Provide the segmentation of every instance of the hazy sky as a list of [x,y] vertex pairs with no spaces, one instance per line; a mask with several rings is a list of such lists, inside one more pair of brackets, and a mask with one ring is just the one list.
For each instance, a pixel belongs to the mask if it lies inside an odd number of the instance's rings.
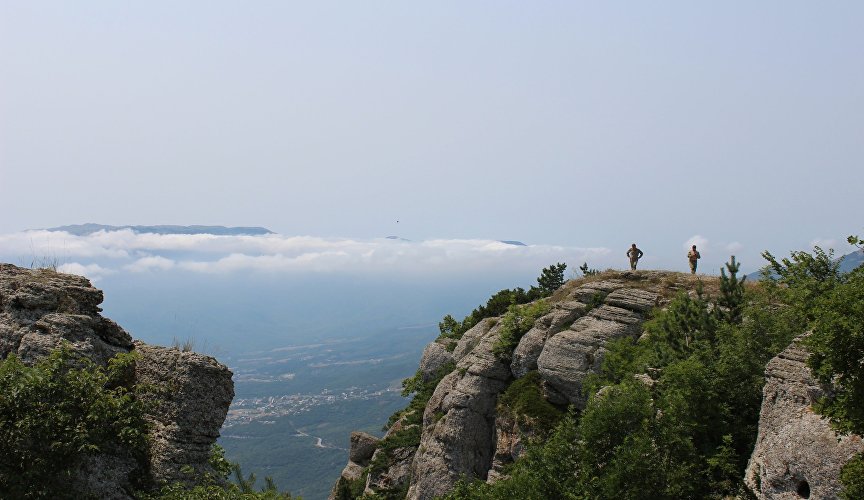
[[73,223],[262,225],[287,236],[371,238],[395,234],[417,241],[440,239],[516,239],[535,244],[620,250],[637,241],[651,266],[685,268],[684,245],[695,237],[708,261],[719,263],[733,251],[753,269],[760,250],[786,251],[864,231],[861,202],[864,173],[864,2],[508,2],[502,1],[376,2],[201,1],[63,2],[1,0],[0,19],[0,234]]

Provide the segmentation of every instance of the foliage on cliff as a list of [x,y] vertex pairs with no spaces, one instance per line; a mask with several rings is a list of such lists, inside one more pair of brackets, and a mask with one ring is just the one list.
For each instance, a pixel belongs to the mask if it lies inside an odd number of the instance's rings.
[[538,286],[533,286],[527,291],[520,287],[513,289],[504,289],[497,292],[490,297],[485,305],[481,305],[476,308],[460,322],[451,315],[446,315],[439,324],[440,335],[438,339],[448,339],[457,340],[461,338],[464,333],[484,319],[491,317],[500,316],[508,312],[511,306],[525,304],[546,297],[551,296],[553,292],[562,286],[564,282],[564,273],[567,267],[565,263],[557,263],[541,270],[541,274],[537,279]]
[[224,450],[221,446],[213,444],[209,462],[214,471],[213,475],[194,478],[195,485],[179,483],[165,485],[155,494],[139,494],[140,500],[291,500],[293,498],[289,492],[280,492],[276,484],[269,477],[265,477],[264,486],[256,488],[257,479],[254,473],[245,476],[239,464],[230,462],[224,457]]
[[[813,253],[797,252],[779,261],[766,252],[769,264],[759,287],[746,287],[738,277],[738,263],[733,259],[724,271],[718,297],[705,296],[700,287],[695,294],[679,293],[664,310],[657,310],[644,326],[647,335],[637,342],[627,338],[610,344],[600,372],[586,384],[589,402],[583,413],[562,419],[548,439],[530,444],[528,454],[510,467],[509,478],[494,484],[461,481],[447,499],[485,498],[719,498],[744,494],[743,473],[757,433],[765,364],[805,330],[813,330],[807,342],[813,354],[810,361],[816,375],[837,387],[833,397],[823,401],[820,409],[842,430],[860,432],[864,414],[864,372],[859,361],[864,358],[864,269],[841,276],[831,255],[816,247]],[[862,490],[858,475],[864,462],[859,456],[848,464],[843,475],[849,499]]]
[[130,371],[135,360],[134,354],[122,354],[113,358],[106,369],[96,365],[85,358],[77,358],[67,349],[60,349],[31,367],[24,364],[13,355],[0,362],[0,448],[0,496],[7,498],[61,498],[69,495],[70,484],[76,482],[78,469],[88,456],[105,453],[115,456],[130,457],[143,463],[147,448],[147,424],[144,417],[144,405],[128,384]]

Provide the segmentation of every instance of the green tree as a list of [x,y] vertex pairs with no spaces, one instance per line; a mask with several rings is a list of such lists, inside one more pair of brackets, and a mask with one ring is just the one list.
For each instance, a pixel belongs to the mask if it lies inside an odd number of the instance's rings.
[[864,269],[858,268],[850,273],[842,282],[822,297],[816,312],[811,334],[806,342],[811,354],[808,363],[819,380],[825,383],[833,383],[835,389],[832,396],[826,398],[820,404],[820,411],[831,418],[835,425],[841,430],[864,434],[864,339]]
[[596,275],[600,273],[600,271],[596,269],[589,269],[587,262],[584,262],[582,266],[579,267],[579,268],[583,275],[583,277],[586,277]]
[[725,264],[725,269],[721,269],[721,275],[720,288],[721,294],[717,302],[718,308],[717,310],[723,320],[730,323],[739,324],[742,320],[745,303],[745,298],[746,292],[744,284],[746,280],[746,276],[738,279],[737,273],[740,269],[740,263],[736,262],[735,256],[731,256],[730,261]]
[[550,295],[564,284],[564,273],[567,267],[565,263],[560,263],[560,262],[543,269],[540,277],[537,278],[538,288],[545,297]]

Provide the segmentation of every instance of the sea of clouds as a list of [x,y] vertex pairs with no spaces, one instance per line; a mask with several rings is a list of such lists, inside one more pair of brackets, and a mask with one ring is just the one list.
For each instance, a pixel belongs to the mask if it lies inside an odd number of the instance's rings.
[[253,272],[268,273],[343,273],[412,276],[444,276],[456,273],[536,271],[555,262],[567,262],[573,271],[584,262],[595,268],[606,268],[612,264],[610,249],[601,247],[568,247],[552,245],[514,245],[493,240],[475,239],[433,239],[421,241],[381,238],[365,239],[278,235],[197,235],[140,233],[126,229],[114,231],[102,231],[80,236],[61,231],[31,230],[0,235],[0,260],[23,266],[53,264],[62,272],[84,275],[93,280],[117,273],[147,273],[166,272],[217,273]]

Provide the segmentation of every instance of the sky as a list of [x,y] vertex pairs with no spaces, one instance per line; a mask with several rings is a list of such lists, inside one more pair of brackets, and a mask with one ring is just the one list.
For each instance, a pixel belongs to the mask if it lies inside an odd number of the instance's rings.
[[[846,253],[845,236],[864,233],[860,207],[864,152],[864,5],[860,2],[534,2],[478,1],[467,2],[101,1],[0,1],[0,233],[9,256],[25,230],[88,222],[108,224],[196,224],[265,226],[286,239],[306,237],[360,251],[352,242],[389,248],[379,238],[395,234],[415,242],[407,254],[443,242],[455,249],[517,239],[532,246],[519,250],[545,259],[568,258],[572,269],[585,257],[600,267],[626,267],[625,250],[635,241],[645,253],[644,266],[686,270],[686,247],[698,243],[706,269],[716,271],[733,252],[749,271],[763,265],[758,253],[767,248],[777,254],[821,244]],[[179,265],[183,259],[140,250],[116,266],[133,266],[138,259],[158,256],[175,262],[146,261],[139,266]],[[86,264],[71,253],[66,263]],[[72,245],[67,237],[51,245]]]

